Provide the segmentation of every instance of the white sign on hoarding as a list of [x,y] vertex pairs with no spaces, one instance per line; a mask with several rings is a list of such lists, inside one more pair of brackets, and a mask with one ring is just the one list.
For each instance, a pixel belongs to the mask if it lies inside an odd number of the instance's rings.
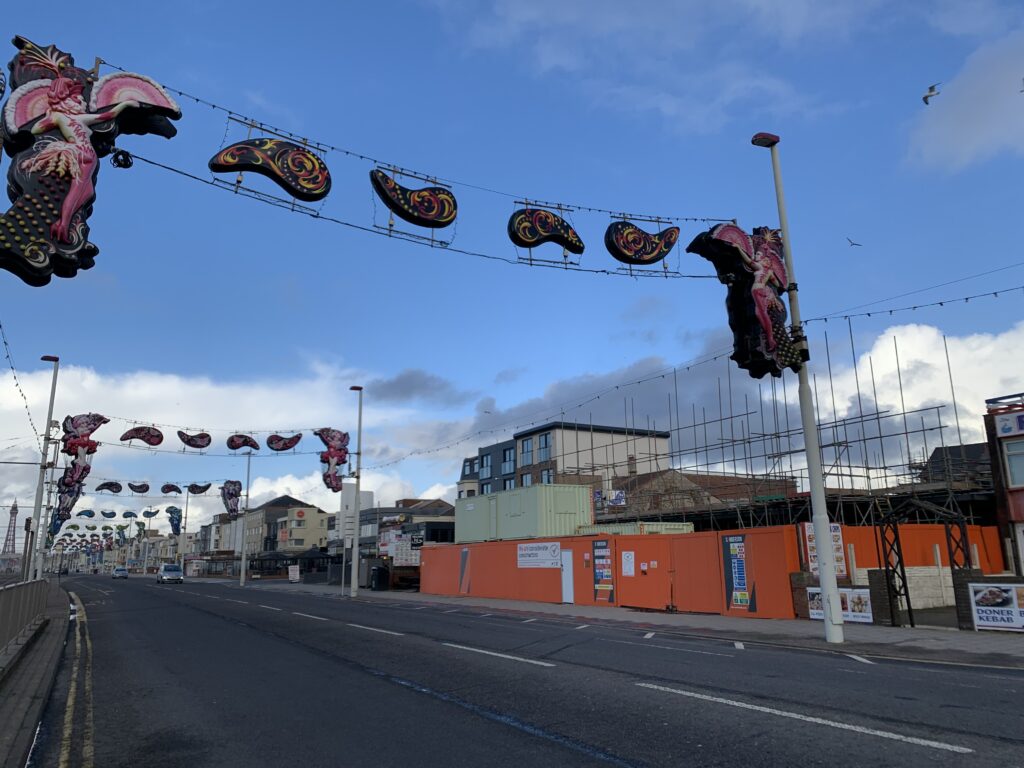
[[[863,589],[839,588],[839,595],[843,621],[853,623],[873,623],[873,618],[869,590]],[[807,587],[809,614],[809,618],[813,620],[824,620],[824,607],[820,588]]]
[[518,544],[517,557],[517,568],[561,568],[561,550],[559,542],[546,542],[544,543],[524,543]]
[[607,504],[610,506],[624,506],[626,503],[626,494],[624,490],[612,490],[607,499]]
[[288,568],[288,574],[289,582],[296,583],[300,581],[300,570],[298,565],[289,565]]
[[396,541],[392,544],[393,560],[393,565],[397,567],[416,567],[420,566],[420,552],[419,548],[413,548],[412,536],[405,534],[401,534],[396,537]]
[[1016,584],[978,584],[970,583],[969,588],[975,630],[996,630],[1024,632],[1024,585]]
[[635,575],[635,552],[631,551],[624,551],[621,553],[622,575],[631,577]]
[[[836,522],[829,525],[836,568],[837,576],[846,577],[848,573],[844,548],[841,525]],[[814,530],[813,523],[803,523],[804,539],[807,555],[807,561],[812,573],[816,575],[819,573],[818,554],[818,544]]]

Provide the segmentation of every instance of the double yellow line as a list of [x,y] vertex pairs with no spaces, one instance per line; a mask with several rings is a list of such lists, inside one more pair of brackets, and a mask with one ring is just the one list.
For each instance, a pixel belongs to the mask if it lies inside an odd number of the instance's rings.
[[79,673],[82,662],[83,635],[86,651],[85,655],[83,689],[84,721],[84,731],[81,749],[81,768],[93,768],[94,752],[92,670],[93,652],[84,606],[76,593],[72,592],[70,596],[76,608],[74,659],[65,709],[59,761],[59,768],[70,768],[72,755],[75,713],[78,690]]

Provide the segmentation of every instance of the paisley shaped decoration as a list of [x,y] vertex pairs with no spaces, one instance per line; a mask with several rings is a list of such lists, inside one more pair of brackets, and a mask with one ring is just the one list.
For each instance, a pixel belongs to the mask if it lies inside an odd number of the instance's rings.
[[665,258],[677,242],[680,231],[678,227],[670,227],[654,235],[647,233],[629,221],[616,221],[609,225],[605,234],[605,245],[610,254],[617,260],[623,263],[642,266],[654,264]]
[[90,509],[85,509],[87,510],[82,510],[74,515],[77,517],[83,517],[92,518],[95,516],[95,512]]
[[194,435],[190,435],[182,430],[178,430],[177,434],[182,443],[187,447],[198,449],[205,449],[211,444],[212,438],[208,433],[202,432]]
[[226,444],[229,450],[237,450],[246,447],[256,451],[260,449],[259,443],[252,436],[241,434],[234,434],[227,438]]
[[519,247],[532,248],[548,242],[554,242],[573,254],[581,255],[586,247],[575,231],[565,220],[548,210],[526,208],[514,211],[508,222],[508,235],[512,242]]
[[116,481],[106,481],[96,486],[95,490],[96,492],[109,491],[115,494],[118,494],[122,492],[123,488],[122,484]]
[[161,494],[166,495],[173,494],[178,494],[182,493],[182,489],[178,485],[171,483],[166,483],[161,486],[160,490]]
[[135,493],[143,494],[147,493],[150,489],[150,484],[143,482],[145,483],[128,483],[128,486],[131,491]]
[[200,484],[196,483],[192,483],[187,486],[187,491],[193,495],[199,495],[203,494],[211,488],[211,483]]
[[134,518],[138,517],[137,513],[133,511],[129,510],[129,511],[124,512],[122,516],[125,518]]
[[[102,531],[107,532],[111,532],[113,531],[113,527],[109,525],[103,525],[101,528]],[[111,534],[104,533],[105,537],[107,535],[113,535]]]
[[328,168],[322,159],[304,147],[279,138],[258,138],[235,143],[223,149],[209,160],[208,165],[212,172],[223,173],[251,171],[265,176],[273,181],[287,193],[303,201],[317,201],[326,197],[331,190],[331,180]]
[[370,173],[372,187],[384,204],[399,217],[415,225],[432,228],[440,228],[447,227],[455,221],[458,209],[456,198],[450,190],[444,187],[430,186],[419,189],[409,189],[399,184],[390,176],[379,169],[373,169]]
[[160,445],[163,441],[164,437],[162,432],[158,429],[154,427],[144,426],[138,426],[130,429],[123,433],[119,439],[122,441],[130,441],[137,438],[152,447]]
[[100,514],[103,517],[109,519],[116,517],[116,512],[109,510],[101,510]]
[[141,515],[145,518],[152,518],[156,516],[160,511],[156,509],[149,510],[144,510]]
[[86,530],[93,531],[97,530],[97,525],[93,524],[86,524],[85,526]]
[[286,438],[277,434],[272,434],[266,441],[268,448],[277,452],[289,450],[293,448],[298,444],[302,437],[302,433],[298,433],[294,435]]

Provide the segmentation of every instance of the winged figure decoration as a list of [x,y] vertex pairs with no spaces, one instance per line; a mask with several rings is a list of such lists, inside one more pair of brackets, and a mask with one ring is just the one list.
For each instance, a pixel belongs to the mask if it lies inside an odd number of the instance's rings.
[[342,479],[338,474],[338,466],[345,463],[348,459],[348,452],[347,448],[350,438],[349,434],[332,428],[319,428],[312,433],[317,435],[328,449],[320,454],[320,461],[328,466],[322,476],[325,486],[333,492],[341,492],[343,484]]
[[0,267],[11,271],[32,286],[46,285],[53,275],[71,278],[80,270],[92,267],[99,249],[88,240],[89,228],[87,222],[93,206],[100,158],[114,150],[116,137],[121,133],[175,135],[176,131],[169,121],[181,118],[180,108],[159,84],[140,74],[116,72],[94,79],[88,71],[75,67],[73,56],[51,45],[44,48],[18,35],[12,42],[18,50],[10,64],[12,91],[4,107],[0,137],[12,162],[8,170],[8,193],[13,205],[0,219]]

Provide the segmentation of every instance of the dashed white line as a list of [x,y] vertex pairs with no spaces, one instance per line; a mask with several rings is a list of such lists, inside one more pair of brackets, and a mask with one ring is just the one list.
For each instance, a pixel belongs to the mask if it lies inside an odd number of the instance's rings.
[[894,733],[832,720],[804,715],[799,713],[698,693],[649,683],[635,683],[640,687],[734,707],[778,716],[897,741],[963,754],[974,753],[972,749],[966,747]]
[[486,614],[482,614],[477,617],[479,618],[483,618],[492,616],[494,614],[487,613]]
[[261,604],[258,604],[258,607],[260,607],[271,610],[276,611],[280,611],[283,609],[279,608]]
[[296,615],[317,620],[326,621],[329,619],[317,616],[293,611],[293,615]]
[[478,653],[544,667],[552,667],[556,666],[555,664],[491,651],[452,643],[444,642],[443,645],[454,648]]
[[226,601],[238,603],[243,604],[248,604],[248,602],[243,600],[229,599],[231,598],[225,598]]
[[693,654],[719,656],[730,657],[734,657],[734,654],[727,654],[691,649],[647,643],[639,643],[631,641],[610,639],[606,638],[597,638],[598,641],[605,642],[624,644],[636,645],[648,648],[656,648]]
[[420,606],[412,609],[413,610],[425,610],[429,608],[429,606]]
[[536,618],[531,618],[523,621],[522,623],[530,623],[536,621]]
[[853,654],[845,654],[847,657],[862,663],[872,665],[876,663],[861,656]]
[[451,610],[446,610],[441,613],[443,613],[447,614],[456,612],[460,609],[449,609]]
[[574,629],[578,630],[586,628],[590,626],[589,624],[584,624],[582,625],[576,626]]
[[734,647],[739,650],[744,650],[745,648],[744,642],[736,641],[734,643]]
[[360,629],[396,636],[404,636],[404,633],[372,627],[352,623],[348,623],[347,626]]
[[648,632],[642,637],[645,639],[650,639],[654,637],[655,636],[655,632]]

